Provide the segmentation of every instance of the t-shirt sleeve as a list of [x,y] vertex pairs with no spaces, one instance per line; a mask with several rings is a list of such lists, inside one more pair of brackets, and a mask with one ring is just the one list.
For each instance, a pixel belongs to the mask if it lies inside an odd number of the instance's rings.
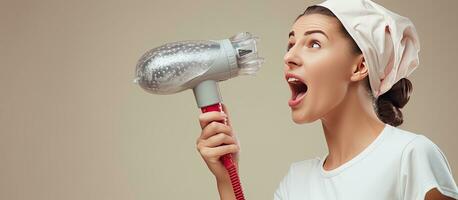
[[293,167],[294,163],[290,165],[290,166],[287,173],[284,176],[278,185],[276,190],[274,194],[274,200],[287,200],[289,199],[288,192],[290,184],[291,184],[292,172]]
[[458,199],[458,189],[453,177],[451,169],[444,153],[439,149],[440,148],[424,135],[419,135],[407,145],[402,154],[400,175],[401,181],[401,196],[406,200],[424,200],[427,192],[435,187],[444,195]]

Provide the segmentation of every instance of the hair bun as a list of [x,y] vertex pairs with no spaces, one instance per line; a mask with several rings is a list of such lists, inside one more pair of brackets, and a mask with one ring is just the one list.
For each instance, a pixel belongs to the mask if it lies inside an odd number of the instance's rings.
[[377,113],[380,119],[384,122],[394,126],[398,126],[403,123],[403,115],[399,108],[403,108],[409,100],[412,89],[412,85],[410,81],[406,78],[401,78],[397,83],[392,86],[392,88],[377,98]]
[[380,96],[379,95],[379,99],[384,99],[392,102],[393,105],[398,108],[402,108],[406,105],[410,98],[410,95],[412,91],[412,83],[406,78],[401,78],[397,83],[392,86],[392,88]]

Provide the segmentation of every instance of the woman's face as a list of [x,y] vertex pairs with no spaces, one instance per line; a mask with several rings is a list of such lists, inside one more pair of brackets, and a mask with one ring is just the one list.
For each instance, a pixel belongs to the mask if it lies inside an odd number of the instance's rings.
[[[319,14],[311,14],[300,17],[293,25],[289,37],[288,50],[284,57],[284,64],[285,77],[287,81],[292,76],[298,78],[300,82],[289,82],[289,86],[291,87],[292,97],[289,102],[292,112],[293,121],[298,124],[312,122],[323,117],[341,103],[346,96],[353,72],[356,68],[358,56],[352,52],[351,41],[348,40],[341,31],[340,22],[335,18]],[[301,95],[294,101],[296,95],[305,91],[305,95]]]

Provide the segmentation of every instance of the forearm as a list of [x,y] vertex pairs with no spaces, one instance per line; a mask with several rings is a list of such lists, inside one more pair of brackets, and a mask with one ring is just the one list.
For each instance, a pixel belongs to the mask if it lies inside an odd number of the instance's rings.
[[236,200],[235,194],[234,194],[232,186],[230,180],[217,180],[217,184],[218,190],[220,197],[221,200]]

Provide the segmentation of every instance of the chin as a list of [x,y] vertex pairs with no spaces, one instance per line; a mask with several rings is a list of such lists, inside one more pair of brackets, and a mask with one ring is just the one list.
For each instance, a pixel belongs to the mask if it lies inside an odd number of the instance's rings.
[[317,120],[317,119],[311,117],[305,113],[304,112],[300,113],[298,109],[297,111],[293,111],[292,115],[292,119],[294,123],[299,124],[306,124],[311,123]]

